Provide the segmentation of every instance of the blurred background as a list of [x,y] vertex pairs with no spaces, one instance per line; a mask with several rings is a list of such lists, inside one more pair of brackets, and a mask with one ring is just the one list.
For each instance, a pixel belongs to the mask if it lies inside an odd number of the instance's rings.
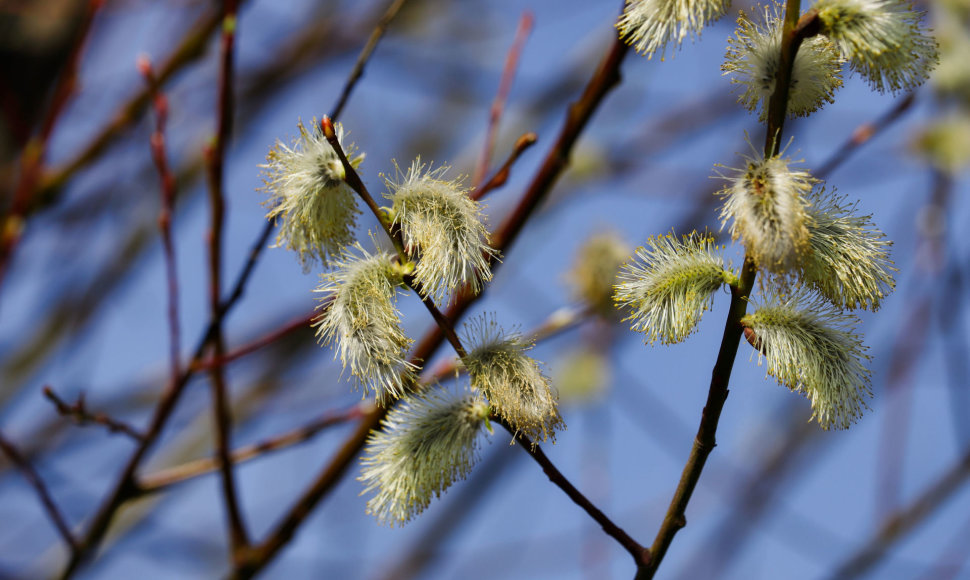
[[[968,239],[961,234],[970,217],[966,163],[970,157],[970,3],[942,0],[922,6],[941,43],[942,62],[928,85],[909,95],[879,95],[850,73],[834,104],[785,126],[791,155],[853,201],[892,239],[898,286],[878,312],[860,314],[872,370],[872,409],[848,431],[824,431],[811,422],[808,400],[776,384],[742,342],[714,450],[658,578],[970,578],[970,403]],[[215,132],[220,20],[217,2],[106,0],[86,25],[93,4],[83,0],[3,0],[0,4],[0,181],[5,215],[11,215],[31,138],[45,133],[66,66],[78,55],[76,84],[51,124],[40,175],[0,285],[0,433],[35,469],[72,529],[80,533],[118,478],[137,441],[56,407],[42,392],[47,386],[70,407],[77,403],[143,431],[169,379],[166,276],[158,220],[162,198],[149,144],[154,121],[135,58],[149,56],[170,104],[165,144],[179,192],[172,221],[178,272],[182,359],[187,362],[208,324],[207,206],[203,151]],[[693,337],[675,347],[651,347],[615,317],[584,304],[590,279],[602,282],[618,246],[628,255],[650,235],[717,228],[718,164],[735,168],[765,138],[756,118],[736,104],[737,91],[719,69],[741,3],[695,42],[650,61],[630,52],[622,65],[622,82],[604,100],[570,156],[568,169],[502,260],[493,282],[468,315],[492,311],[502,325],[531,333],[553,322],[567,327],[540,339],[534,352],[558,387],[567,429],[545,451],[569,479],[642,545],[652,543],[693,441],[730,300],[723,291]],[[499,224],[512,210],[554,141],[568,110],[611,45],[620,2],[567,0],[404,1],[339,118],[365,158],[360,175],[375,194],[384,188],[380,175],[417,157],[471,176],[486,141],[489,111],[523,12],[534,17],[498,129],[491,175],[524,132],[535,131],[539,141],[515,163],[508,183],[485,198],[490,225]],[[635,570],[628,555],[543,475],[540,468],[499,429],[483,447],[477,468],[404,528],[383,528],[366,512],[356,465],[314,510],[263,574],[266,578],[630,578]],[[240,465],[236,471],[244,516],[255,538],[263,538],[352,433],[360,393],[303,321],[313,312],[319,271],[304,273],[292,252],[266,248],[224,326],[229,352],[276,333],[278,338],[225,366],[234,415],[233,446],[253,445],[334,416],[348,419]],[[226,161],[225,288],[235,280],[265,226],[260,166],[271,145],[297,135],[296,123],[329,113],[388,2],[320,0],[242,1],[237,26],[236,112]],[[219,477],[208,473],[125,505],[96,558],[77,574],[83,578],[214,578],[227,574],[227,543]],[[0,454],[0,578],[42,578],[60,573],[69,554],[37,495],[9,454]],[[208,374],[197,372],[140,471],[145,479],[213,453]],[[417,341],[433,323],[416,299],[399,301],[406,331]],[[729,245],[727,255],[740,264],[743,249]],[[362,240],[375,222],[366,217],[358,230]],[[453,356],[445,346],[427,367]]]

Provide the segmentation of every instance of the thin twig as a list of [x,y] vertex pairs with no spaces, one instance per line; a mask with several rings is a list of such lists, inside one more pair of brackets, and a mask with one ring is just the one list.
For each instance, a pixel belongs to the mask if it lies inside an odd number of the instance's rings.
[[[221,278],[223,229],[225,218],[224,168],[226,151],[231,134],[234,106],[233,90],[235,37],[238,24],[237,16],[238,2],[234,0],[223,0],[222,36],[218,86],[217,115],[217,127],[213,145],[206,150],[209,169],[209,193],[211,217],[208,243],[209,249],[209,298],[211,317],[218,320],[221,303]],[[216,454],[219,459],[222,493],[226,509],[233,560],[249,546],[249,538],[240,505],[231,456],[231,444],[232,422],[228,389],[223,366],[216,366],[210,369],[215,431]],[[220,359],[226,354],[221,322],[215,325],[212,346],[213,358]]]
[[518,433],[504,421],[500,423],[506,428],[520,444],[524,451],[530,455],[541,467],[551,482],[564,491],[569,498],[580,507],[595,521],[600,525],[605,533],[616,540],[633,558],[638,569],[646,564],[650,557],[650,552],[637,542],[611,520],[568,481],[543,452],[541,448],[520,432]]
[[525,43],[534,25],[534,17],[531,12],[527,11],[521,15],[512,45],[508,52],[497,92],[490,108],[485,141],[479,162],[476,167],[472,181],[472,189],[477,190],[481,184],[489,167],[500,120],[504,109]]
[[328,116],[332,119],[339,118],[347,102],[351,93],[357,82],[362,76],[364,68],[369,61],[377,45],[393,20],[404,4],[406,0],[392,0],[387,9],[370,35],[367,42],[359,55],[351,72],[335,105]]
[[[191,370],[196,371],[210,370],[218,366],[224,366],[231,362],[248,355],[273,343],[296,331],[310,326],[315,318],[321,314],[322,309],[315,309],[311,314],[300,317],[235,350],[227,353],[218,359],[214,357],[194,364]],[[324,308],[329,308],[329,302]]]
[[[281,450],[309,440],[325,429],[361,418],[372,412],[372,405],[368,403],[361,403],[349,409],[336,412],[329,412],[305,425],[257,443],[238,448],[231,453],[231,460],[234,466],[252,459],[264,456],[270,452]],[[138,483],[142,494],[156,493],[174,485],[216,470],[220,467],[220,460],[216,458],[204,458],[161,470],[155,473],[140,477]]]
[[0,431],[0,448],[21,471],[28,482],[35,490],[41,502],[65,543],[67,544],[72,554],[77,552],[78,548],[77,542],[61,512],[58,508],[45,484],[27,458],[23,456],[9,440]]
[[168,314],[170,341],[171,381],[175,382],[181,373],[180,366],[180,353],[179,296],[176,261],[173,239],[172,224],[176,194],[176,180],[170,169],[165,149],[165,132],[168,110],[167,98],[159,89],[150,61],[147,56],[139,58],[138,67],[145,79],[152,97],[156,119],[156,125],[150,138],[151,152],[160,178],[162,203],[158,222],[161,233],[167,282],[168,298]]
[[89,423],[96,423],[105,426],[111,433],[122,433],[139,442],[145,442],[145,435],[127,424],[102,413],[92,413],[87,410],[84,394],[80,394],[75,404],[69,404],[59,397],[51,387],[45,386],[43,390],[44,396],[54,404],[57,411],[63,416],[73,418],[80,426]]

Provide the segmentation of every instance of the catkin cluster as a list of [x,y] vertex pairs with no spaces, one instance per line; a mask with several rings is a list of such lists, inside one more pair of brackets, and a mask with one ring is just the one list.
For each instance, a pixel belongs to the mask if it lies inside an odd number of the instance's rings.
[[[810,399],[814,418],[824,428],[846,428],[860,416],[871,393],[864,347],[853,327],[858,320],[850,311],[857,309],[876,310],[895,284],[888,239],[859,208],[780,152],[772,155],[751,154],[741,168],[724,172],[725,186],[720,190],[722,227],[745,246],[745,266],[761,271],[760,296],[745,297],[754,308],[740,320],[747,338],[778,382]],[[776,111],[783,117],[807,116],[834,100],[846,66],[864,78],[875,90],[893,92],[914,88],[925,80],[937,59],[937,43],[920,28],[921,15],[904,0],[818,0],[789,31],[797,37],[784,109]],[[739,273],[724,264],[711,235],[692,235],[679,239],[672,235],[650,238],[620,273],[614,299],[629,315],[633,330],[644,333],[647,342],[677,343],[693,332],[717,290],[726,285],[736,292],[753,290],[740,286]],[[756,19],[741,11],[722,69],[741,90],[739,102],[767,123],[783,57],[783,19],[777,4],[756,10]],[[648,57],[672,42],[678,46],[688,32],[697,34],[708,21],[725,12],[721,1],[666,2],[664,10],[654,9],[657,0],[629,0],[617,25],[623,38]],[[768,141],[776,145],[781,135],[771,135]]]
[[343,129],[326,119],[308,128],[298,122],[299,136],[290,146],[279,142],[269,152],[264,170],[269,219],[280,225],[276,246],[294,250],[305,270],[318,263],[324,270],[319,287],[321,313],[313,320],[320,343],[332,348],[366,395],[373,393],[376,404],[389,409],[380,431],[371,434],[362,464],[365,492],[375,492],[367,507],[383,523],[402,524],[420,512],[456,479],[466,476],[475,461],[480,435],[492,417],[508,426],[518,439],[531,442],[551,440],[563,425],[555,393],[539,362],[527,355],[532,343],[515,332],[505,333],[492,317],[481,317],[467,324],[466,349],[457,347],[470,380],[463,393],[455,394],[438,385],[419,385],[420,362],[408,359],[412,341],[402,329],[397,297],[411,288],[427,303],[442,302],[462,293],[478,293],[491,277],[491,264],[499,255],[491,246],[481,204],[470,196],[460,179],[446,179],[447,166],[433,168],[417,159],[405,170],[384,178],[386,206],[374,212],[398,252],[382,250],[372,233],[373,252],[356,242],[357,197],[373,209],[376,205],[356,171],[363,158],[352,145],[343,145]]

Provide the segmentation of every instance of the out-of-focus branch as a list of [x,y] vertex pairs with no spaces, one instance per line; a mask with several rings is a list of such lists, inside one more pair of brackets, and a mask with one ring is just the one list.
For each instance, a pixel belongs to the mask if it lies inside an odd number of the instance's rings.
[[72,553],[76,553],[78,545],[65,519],[55,503],[45,484],[31,464],[0,431],[0,449],[21,471],[31,486],[36,490],[41,502],[58,531]]
[[490,108],[486,137],[479,162],[476,167],[472,181],[472,190],[478,190],[487,172],[489,167],[500,120],[504,109],[525,43],[534,25],[534,17],[531,12],[526,11],[521,16],[512,46],[509,50],[501,77],[498,90]]
[[147,56],[139,58],[138,67],[145,79],[152,97],[156,120],[156,124],[150,140],[152,154],[160,179],[162,204],[158,221],[161,234],[166,273],[168,296],[168,314],[170,341],[171,381],[175,382],[180,374],[180,353],[179,296],[176,261],[172,230],[172,220],[176,195],[176,180],[169,167],[165,147],[165,129],[168,112],[168,105],[166,96],[160,92],[150,61]]
[[511,172],[512,167],[524,151],[528,149],[536,143],[538,138],[536,134],[532,132],[528,132],[519,137],[515,143],[511,152],[506,160],[493,176],[482,185],[474,189],[469,193],[469,197],[474,200],[479,200],[493,190],[502,186],[506,183]]
[[127,424],[102,413],[91,413],[87,409],[83,392],[74,404],[69,404],[59,397],[51,387],[45,386],[43,390],[44,396],[54,404],[57,411],[63,416],[73,418],[80,426],[88,423],[95,423],[103,425],[112,433],[122,433],[141,443],[145,440],[145,435]]
[[970,480],[970,449],[967,449],[959,460],[946,472],[911,503],[886,517],[876,532],[854,555],[849,558],[829,577],[833,580],[849,580],[860,577],[870,570],[873,565],[878,562],[889,549],[924,521],[938,509]]
[[[225,348],[220,311],[222,286],[221,282],[223,229],[225,221],[224,169],[226,153],[231,136],[234,108],[234,68],[238,2],[234,0],[223,0],[221,54],[218,79],[217,126],[213,145],[206,150],[209,180],[209,197],[211,217],[208,236],[209,286],[209,301],[211,316],[215,322],[211,344],[213,355],[216,359],[224,357]],[[219,459],[221,489],[226,509],[233,560],[249,546],[249,537],[240,506],[231,457],[231,444],[232,422],[228,388],[223,366],[214,366],[210,370],[216,453]]]
[[[231,461],[236,465],[252,459],[308,441],[325,429],[364,417],[373,411],[373,406],[369,403],[361,403],[347,410],[327,413],[307,424],[258,443],[241,447],[231,452]],[[220,467],[218,458],[203,458],[156,472],[139,478],[138,486],[142,494],[156,493],[177,484],[214,471]]]

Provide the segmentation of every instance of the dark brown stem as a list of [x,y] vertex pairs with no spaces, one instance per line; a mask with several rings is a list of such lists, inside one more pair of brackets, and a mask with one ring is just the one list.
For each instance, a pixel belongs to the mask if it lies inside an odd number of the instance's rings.
[[[223,0],[221,55],[219,73],[217,111],[218,117],[214,143],[207,151],[209,175],[209,196],[211,216],[208,245],[209,249],[209,270],[210,274],[209,297],[211,316],[217,320],[221,304],[221,278],[223,229],[225,218],[224,168],[225,154],[231,135],[234,105],[233,93],[234,63],[234,50],[236,34],[238,2],[234,0]],[[231,457],[231,444],[232,422],[228,388],[223,367],[217,366],[210,369],[216,451],[220,466],[221,484],[234,560],[249,546],[248,534],[240,506]],[[225,355],[225,347],[221,322],[215,326],[212,342],[213,356],[218,359]]]
[[539,464],[551,482],[561,489],[575,503],[580,507],[595,521],[600,525],[605,533],[614,539],[633,557],[635,564],[639,568],[646,564],[650,557],[650,553],[610,519],[574,486],[568,480],[555,466],[544,453],[541,448],[522,433],[518,433],[506,423],[501,422],[502,426],[513,435],[520,444],[523,450]]
[[45,484],[27,458],[20,453],[13,444],[0,431],[0,448],[17,467],[37,493],[41,502],[53,523],[72,554],[76,554],[78,550],[78,545],[65,519],[55,503]]
[[[653,578],[676,533],[687,524],[686,509],[709,455],[716,445],[716,432],[722,410],[727,397],[730,378],[743,330],[741,320],[745,315],[749,296],[753,288],[757,272],[755,263],[746,255],[742,268],[739,284],[731,289],[731,302],[705,405],[691,451],[663,521],[650,550],[649,563],[638,570],[636,578],[642,580]],[[784,123],[787,112],[788,94],[794,60],[801,41],[818,33],[818,14],[812,9],[799,19],[800,0],[788,0],[782,34],[780,63],[775,84],[775,90],[769,101],[764,152],[765,158],[779,154]]]
[[51,387],[45,386],[43,390],[44,396],[55,405],[56,410],[63,416],[72,418],[80,425],[87,423],[95,423],[103,425],[112,433],[122,433],[139,442],[145,442],[145,435],[125,423],[121,422],[101,413],[92,413],[87,410],[83,392],[74,404],[68,404],[56,394]]
[[512,46],[509,50],[500,80],[499,87],[491,105],[485,141],[479,162],[476,167],[472,181],[472,190],[478,190],[487,172],[489,167],[500,120],[507,100],[518,64],[525,42],[533,27],[534,19],[532,13],[527,11],[520,18]]
[[[299,318],[286,324],[251,342],[218,358],[211,358],[193,365],[192,370],[197,371],[210,370],[217,366],[223,366],[265,347],[298,330],[308,327],[321,313],[321,309],[315,309],[313,313]],[[328,302],[325,308],[330,307]]]

